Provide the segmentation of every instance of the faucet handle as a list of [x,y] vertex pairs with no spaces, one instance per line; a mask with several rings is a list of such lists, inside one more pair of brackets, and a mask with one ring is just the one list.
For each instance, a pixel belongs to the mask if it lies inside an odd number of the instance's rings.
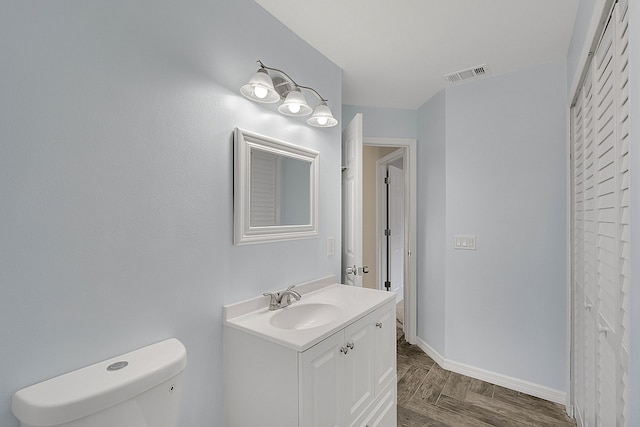
[[281,293],[283,294],[287,293],[289,295],[293,295],[298,301],[301,297],[301,295],[296,291],[292,289],[296,287],[296,285],[291,285],[284,291]]
[[293,286],[289,286],[285,291],[280,292],[280,306],[282,307],[286,307],[290,305],[292,303],[291,299],[292,295],[296,300],[301,300],[301,295],[296,291],[292,289],[296,286],[295,285],[291,285]]
[[280,297],[279,293],[276,293],[267,292],[263,293],[263,296],[268,296],[270,297],[269,310],[272,311],[278,308],[279,304]]

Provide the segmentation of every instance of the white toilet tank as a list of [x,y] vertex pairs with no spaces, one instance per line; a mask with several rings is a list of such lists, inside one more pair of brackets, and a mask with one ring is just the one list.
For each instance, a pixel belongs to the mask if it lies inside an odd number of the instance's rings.
[[182,374],[186,364],[186,349],[179,340],[172,338],[134,351],[51,379],[25,388],[15,393],[12,402],[12,411],[24,427],[177,427],[182,386]]

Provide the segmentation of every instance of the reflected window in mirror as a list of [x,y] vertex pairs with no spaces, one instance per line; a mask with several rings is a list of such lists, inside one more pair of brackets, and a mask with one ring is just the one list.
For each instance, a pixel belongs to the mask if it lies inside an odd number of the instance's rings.
[[250,212],[250,225],[254,227],[288,225],[301,225],[310,224],[310,184],[311,162],[281,155],[252,147],[251,152]]

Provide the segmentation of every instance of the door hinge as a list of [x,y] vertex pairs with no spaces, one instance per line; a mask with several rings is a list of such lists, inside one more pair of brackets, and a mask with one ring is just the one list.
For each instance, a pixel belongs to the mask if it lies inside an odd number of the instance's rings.
[[387,185],[388,185],[392,182],[391,181],[390,177],[385,177],[384,179],[384,183]]
[[385,281],[384,283],[384,287],[385,286],[387,291],[389,291],[391,286],[391,282],[389,281]]
[[391,236],[391,230],[389,229],[385,229],[384,231],[384,235],[387,236]]

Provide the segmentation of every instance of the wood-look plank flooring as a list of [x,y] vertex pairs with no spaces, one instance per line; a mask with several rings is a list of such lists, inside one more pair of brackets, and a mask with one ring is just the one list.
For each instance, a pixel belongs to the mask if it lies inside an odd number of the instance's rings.
[[420,349],[405,342],[403,332],[398,328],[397,357],[398,385],[398,427],[423,427],[427,426],[450,427],[470,426],[477,427],[497,426],[502,427],[525,426],[576,426],[574,420],[568,417],[561,405],[449,371],[443,369]]

